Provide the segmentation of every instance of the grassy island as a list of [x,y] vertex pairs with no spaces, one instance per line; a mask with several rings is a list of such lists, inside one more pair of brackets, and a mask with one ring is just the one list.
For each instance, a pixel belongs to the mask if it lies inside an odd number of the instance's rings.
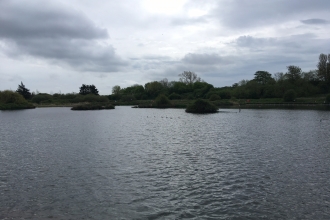
[[201,99],[199,99],[194,102],[194,103],[190,105],[186,108],[186,112],[191,113],[216,113],[218,111],[218,107],[217,107],[209,102]]
[[0,110],[10,110],[27,109],[31,109],[35,108],[35,106],[24,99],[24,97],[18,93],[12,91],[6,90],[4,91],[0,91]]
[[91,103],[93,104],[87,103],[89,104],[80,104],[75,106],[70,109],[73,110],[98,110],[111,109],[115,109],[115,107],[113,105],[109,104],[105,104]]

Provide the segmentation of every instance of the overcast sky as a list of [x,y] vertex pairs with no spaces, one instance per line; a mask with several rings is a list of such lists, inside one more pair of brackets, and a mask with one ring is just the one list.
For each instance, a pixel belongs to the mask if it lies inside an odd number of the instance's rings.
[[178,75],[184,71],[193,71],[205,81],[217,87],[229,86],[243,79],[253,79],[255,71],[264,70],[273,74],[277,72],[285,72],[288,65],[296,65],[307,71],[316,69],[319,53],[330,53],[330,0],[119,0],[47,0],[0,0],[0,90],[9,89],[16,90],[21,81],[32,91],[51,93],[60,93],[79,92],[79,87],[83,84],[94,84],[102,95],[110,94],[113,86],[118,85],[123,88],[136,84],[144,85],[145,83],[166,78],[170,81],[179,79]]

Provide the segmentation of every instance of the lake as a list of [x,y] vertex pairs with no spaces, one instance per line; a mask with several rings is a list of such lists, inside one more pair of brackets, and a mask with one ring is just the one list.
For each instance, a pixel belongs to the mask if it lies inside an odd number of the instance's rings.
[[219,113],[202,115],[188,114],[182,109],[134,109],[118,105],[115,110],[87,111],[72,111],[68,108],[39,108],[32,110],[8,111],[0,111],[0,219],[330,219],[330,112],[310,110],[255,110],[243,109],[240,113],[234,109],[221,109]]

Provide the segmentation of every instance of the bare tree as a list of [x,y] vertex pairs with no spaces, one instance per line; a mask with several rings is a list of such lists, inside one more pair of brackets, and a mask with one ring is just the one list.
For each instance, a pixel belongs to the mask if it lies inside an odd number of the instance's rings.
[[168,88],[169,87],[169,83],[167,78],[165,78],[159,81],[164,87]]
[[184,71],[183,73],[179,74],[180,78],[180,81],[188,85],[189,84],[193,84],[195,82],[200,82],[201,80],[201,78],[197,76],[197,74],[193,72],[189,71]]

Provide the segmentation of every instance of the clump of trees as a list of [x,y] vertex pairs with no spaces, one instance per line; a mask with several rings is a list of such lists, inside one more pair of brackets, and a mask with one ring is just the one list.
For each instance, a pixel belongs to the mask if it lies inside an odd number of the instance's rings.
[[126,88],[122,88],[117,85],[112,88],[112,94],[108,96],[110,100],[126,101],[137,100],[147,100],[154,99],[162,94],[166,96],[171,100],[180,99],[187,99],[208,98],[206,96],[211,89],[214,89],[213,85],[207,83],[202,80],[197,74],[190,71],[185,71],[179,75],[179,81],[169,81],[165,78],[159,81],[154,81],[146,83],[144,86],[136,84],[132,86]]
[[[303,72],[300,67],[293,65],[287,66],[287,73],[276,73],[272,76],[268,71],[258,71],[254,74],[254,78],[251,80],[243,80],[229,87],[220,88],[223,91],[229,91],[232,96],[241,99],[277,98],[283,98],[288,91],[293,90],[297,97],[302,97],[313,96],[321,94],[326,94],[330,92],[330,55],[320,54],[318,63],[316,64],[317,69],[306,72]],[[286,95],[286,101],[288,96]]]

